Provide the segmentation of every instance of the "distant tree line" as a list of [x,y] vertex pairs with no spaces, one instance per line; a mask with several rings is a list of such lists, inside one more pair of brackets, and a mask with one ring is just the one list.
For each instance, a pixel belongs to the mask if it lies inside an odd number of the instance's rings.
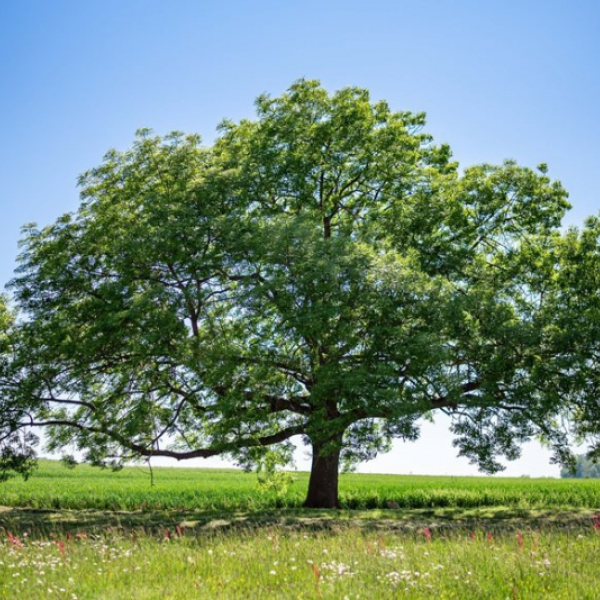
[[583,455],[576,455],[576,467],[574,472],[569,470],[568,468],[563,468],[561,471],[561,478],[600,478],[600,463],[597,463]]

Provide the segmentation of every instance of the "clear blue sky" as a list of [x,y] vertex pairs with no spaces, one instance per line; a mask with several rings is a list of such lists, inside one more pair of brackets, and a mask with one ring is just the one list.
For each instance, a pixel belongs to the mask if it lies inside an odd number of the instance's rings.
[[[174,129],[199,133],[210,143],[220,119],[252,117],[254,97],[265,91],[277,96],[299,77],[318,78],[331,90],[353,84],[371,89],[373,99],[385,99],[397,110],[427,111],[429,131],[438,142],[449,142],[462,166],[511,158],[530,167],[544,161],[569,191],[573,208],[566,222],[577,225],[600,209],[600,1],[596,0],[410,0],[230,1],[176,0],[0,0],[0,283],[7,283],[14,268],[20,227],[31,220],[43,225],[78,207],[77,174],[99,164],[107,148],[127,149],[137,128],[149,127],[162,134]],[[404,472],[475,473],[464,460],[456,460],[442,423],[427,427],[422,441],[414,445],[399,445],[393,454],[371,463],[370,469]],[[556,467],[548,467],[543,452],[532,449],[508,472],[557,473]]]

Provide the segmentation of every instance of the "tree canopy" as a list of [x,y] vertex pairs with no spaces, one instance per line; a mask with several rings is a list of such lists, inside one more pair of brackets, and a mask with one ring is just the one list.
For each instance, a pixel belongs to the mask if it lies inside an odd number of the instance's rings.
[[600,327],[599,220],[590,218],[583,231],[560,232],[561,219],[569,206],[564,188],[548,177],[545,164],[534,170],[509,161],[460,169],[446,144],[436,145],[424,129],[425,115],[392,111],[386,102],[372,102],[365,89],[349,88],[330,94],[317,82],[300,80],[278,99],[263,95],[256,100],[257,119],[222,123],[215,143],[204,147],[198,136],[175,133],[162,138],[142,129],[127,152],[108,151],[101,165],[80,176],[81,207],[45,228],[25,227],[19,267],[11,289],[19,321],[10,327],[10,357],[3,364],[3,436],[44,426],[53,449],[72,444],[94,462],[122,461],[134,456],[206,457],[224,454],[251,465],[272,449],[289,459],[292,439],[299,435],[312,449],[312,469],[306,506],[337,507],[339,464],[367,460],[388,449],[392,438],[417,439],[420,419],[441,411],[451,416],[457,451],[490,473],[502,468],[497,457],[517,458],[521,442],[541,436],[564,463],[570,456],[563,419],[575,416],[581,435],[593,433],[598,419],[596,361]]

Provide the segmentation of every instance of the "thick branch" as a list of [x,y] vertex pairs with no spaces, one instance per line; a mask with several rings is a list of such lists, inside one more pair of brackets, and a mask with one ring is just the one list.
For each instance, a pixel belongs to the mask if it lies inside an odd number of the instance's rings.
[[285,441],[296,435],[304,434],[305,430],[305,425],[297,425],[282,430],[274,434],[260,437],[248,438],[243,438],[234,442],[229,442],[213,448],[202,448],[184,452],[164,449],[157,449],[133,442],[114,431],[90,426],[86,426],[80,423],[63,419],[36,421],[32,419],[28,422],[19,423],[16,429],[21,429],[25,427],[49,427],[54,426],[75,428],[86,432],[104,435],[117,442],[125,448],[141,456],[149,457],[154,456],[160,456],[173,458],[180,460],[195,458],[207,458],[243,448],[268,446]]
[[[250,391],[243,391],[241,395],[249,402],[265,405],[270,413],[276,413],[286,411],[286,410],[300,414],[308,415],[312,413],[313,409],[310,405],[303,402],[309,397],[286,398],[282,398],[274,395],[258,393]],[[219,396],[224,397],[230,390],[223,386],[216,386],[210,389]]]

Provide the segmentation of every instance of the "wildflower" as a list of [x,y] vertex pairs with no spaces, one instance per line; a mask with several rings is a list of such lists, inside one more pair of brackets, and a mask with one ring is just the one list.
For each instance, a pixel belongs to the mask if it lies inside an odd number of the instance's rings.
[[330,563],[321,565],[323,570],[331,571],[331,574],[337,576],[351,576],[355,574],[350,570],[351,568],[350,566],[340,562],[334,561]]
[[13,534],[9,531],[7,531],[7,536],[12,546],[21,547],[23,547],[23,544],[17,536],[13,536]]
[[424,528],[422,531],[422,533],[425,538],[428,542],[430,542],[432,538],[432,533],[430,528]]
[[523,546],[523,535],[521,531],[517,531],[516,538],[517,544],[519,548],[522,548]]
[[63,558],[65,557],[65,542],[63,541],[55,541],[55,543],[59,549],[60,552]]
[[316,583],[318,584],[321,576],[320,573],[320,572],[317,566],[311,562],[311,563],[313,574],[315,578]]

